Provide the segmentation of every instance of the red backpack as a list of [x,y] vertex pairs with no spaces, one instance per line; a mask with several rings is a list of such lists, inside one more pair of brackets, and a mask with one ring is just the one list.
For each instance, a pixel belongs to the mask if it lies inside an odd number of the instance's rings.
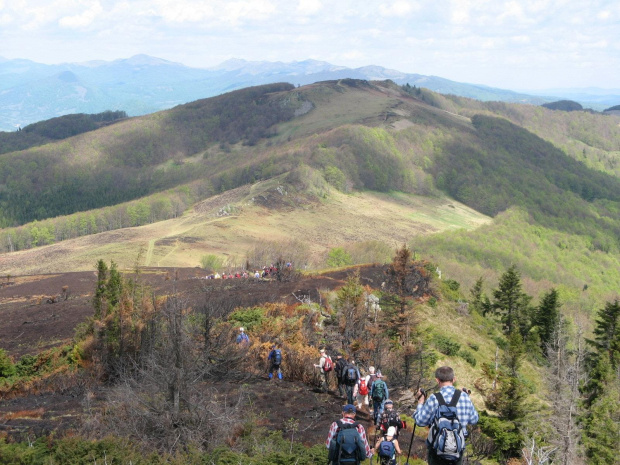
[[359,394],[362,395],[367,395],[369,392],[368,387],[366,384],[366,379],[364,378],[362,378],[360,382],[359,390]]
[[333,370],[333,364],[331,359],[329,356],[325,356],[324,364],[323,368],[324,372],[329,372]]

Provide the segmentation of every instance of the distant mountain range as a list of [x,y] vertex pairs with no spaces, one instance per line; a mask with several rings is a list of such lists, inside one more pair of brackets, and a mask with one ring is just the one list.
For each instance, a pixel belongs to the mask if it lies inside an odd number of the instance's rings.
[[124,110],[131,116],[147,114],[199,99],[217,95],[233,90],[267,83],[286,82],[296,85],[304,85],[320,81],[350,78],[369,80],[391,80],[397,83],[426,88],[444,94],[453,94],[485,101],[497,101],[541,104],[562,98],[576,100],[585,107],[601,110],[620,103],[620,90],[604,91],[597,89],[572,89],[565,93],[558,91],[536,95],[472,84],[461,83],[438,77],[406,73],[377,66],[367,66],[354,69],[314,60],[287,63],[279,62],[253,62],[237,59],[231,59],[213,68],[201,69],[144,55],[137,55],[128,59],[47,65],[21,59],[0,59],[0,130],[11,131],[28,124],[63,115],[75,113],[98,113],[107,110]]

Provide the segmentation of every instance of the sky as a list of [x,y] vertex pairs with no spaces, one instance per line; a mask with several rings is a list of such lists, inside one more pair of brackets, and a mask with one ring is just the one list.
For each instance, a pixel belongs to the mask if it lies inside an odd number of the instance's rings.
[[230,58],[239,58],[251,61],[299,61],[314,59],[354,68],[369,65],[376,65],[409,73],[438,76],[456,81],[516,90],[596,87],[610,89],[620,89],[620,1],[616,0],[284,0],[0,0],[0,56],[10,59],[23,58],[47,64],[128,58],[137,54],[145,54],[199,68],[213,67]]

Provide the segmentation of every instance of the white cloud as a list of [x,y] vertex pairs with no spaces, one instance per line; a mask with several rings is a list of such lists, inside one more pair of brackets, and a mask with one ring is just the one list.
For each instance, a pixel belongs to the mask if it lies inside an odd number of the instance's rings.
[[90,2],[86,10],[78,14],[74,15],[61,17],[58,22],[61,27],[76,28],[81,28],[89,25],[104,11],[99,1],[95,0],[94,2]]
[[167,22],[174,23],[199,22],[212,19],[216,17],[214,9],[212,5],[206,2],[195,2],[184,0],[177,1],[161,0],[154,3],[152,8],[145,10],[143,16],[159,16]]
[[403,0],[398,0],[392,2],[388,4],[383,4],[379,5],[379,12],[381,16],[386,17],[402,17],[408,15],[419,8],[418,4],[414,2]]
[[597,14],[597,18],[602,20],[606,20],[610,18],[611,16],[611,12],[609,11],[602,11]]
[[313,15],[319,12],[323,7],[321,0],[299,0],[297,8],[297,12],[303,15]]
[[530,36],[526,35],[517,35],[519,36],[515,36],[511,37],[511,41],[514,43],[519,44],[527,44],[531,43],[531,39]]

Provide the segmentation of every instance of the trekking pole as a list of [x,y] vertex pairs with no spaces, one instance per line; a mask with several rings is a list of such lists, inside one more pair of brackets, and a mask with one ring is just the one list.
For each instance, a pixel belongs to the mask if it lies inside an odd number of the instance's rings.
[[[417,424],[414,418],[414,423],[412,433],[412,435],[409,447],[406,461],[405,465],[409,465],[409,459],[413,443],[415,439],[415,432]],[[423,346],[422,349],[420,353],[420,375],[416,389],[416,393],[419,391],[422,378],[424,373],[423,368]]]

